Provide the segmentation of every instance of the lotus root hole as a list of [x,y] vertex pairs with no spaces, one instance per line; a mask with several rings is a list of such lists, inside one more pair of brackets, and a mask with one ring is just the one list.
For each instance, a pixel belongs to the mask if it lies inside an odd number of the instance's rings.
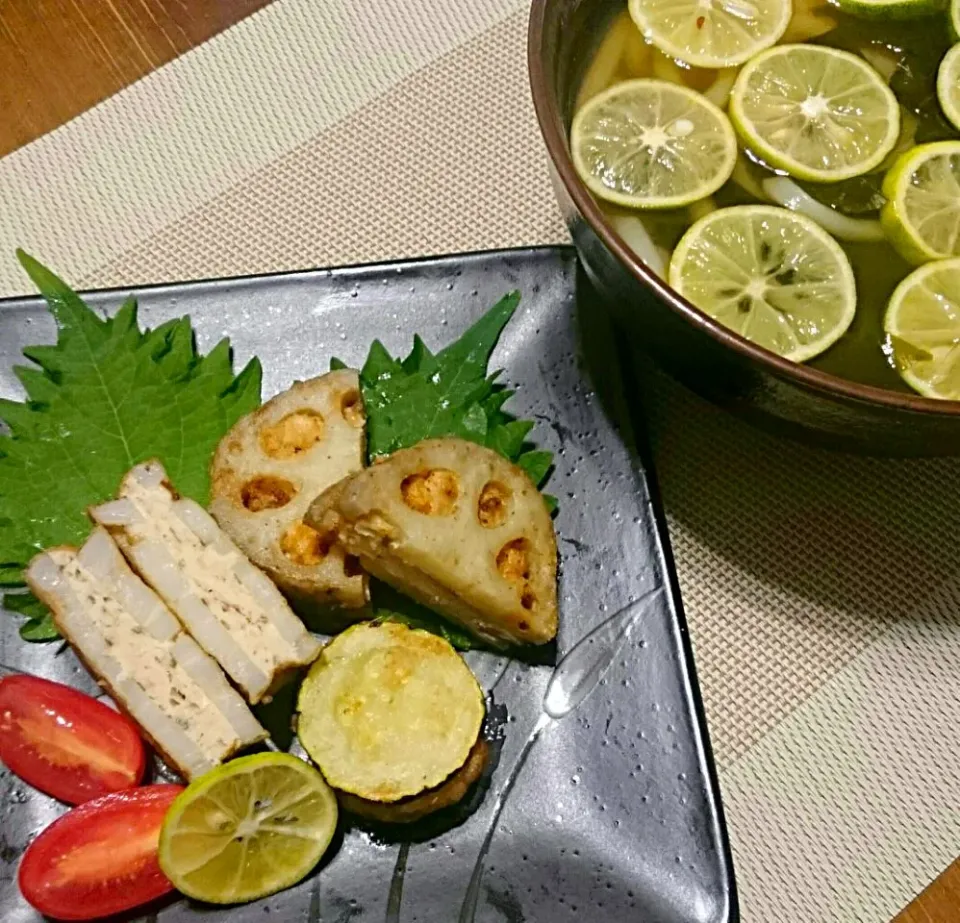
[[322,416],[314,410],[305,409],[296,411],[285,416],[277,423],[262,430],[260,434],[260,445],[265,454],[274,459],[289,459],[297,457],[310,449],[322,439],[324,434],[324,421]]
[[359,391],[355,389],[352,389],[343,393],[340,400],[340,405],[341,413],[345,421],[350,425],[356,428],[362,428],[365,423],[364,412]]
[[330,533],[323,534],[300,521],[290,526],[283,534],[280,539],[280,548],[283,554],[294,563],[303,566],[315,566],[322,562],[329,552],[334,543],[335,537]]
[[363,572],[359,558],[353,555],[347,554],[344,559],[344,573],[346,577],[353,578],[361,576]]
[[523,538],[519,538],[506,543],[500,550],[496,559],[497,570],[506,581],[512,584],[521,584],[530,578],[529,542]]
[[[534,607],[537,599],[528,586],[521,595],[521,604],[524,609],[528,611],[532,610]],[[526,622],[522,621],[518,624],[521,630],[527,630],[529,626]]]
[[421,472],[407,476],[401,483],[401,492],[404,503],[410,508],[419,513],[432,516],[444,516],[452,513],[459,495],[459,479],[455,473],[447,469],[432,469],[425,472]]
[[519,630],[524,632],[528,631],[530,627],[528,622],[526,620],[522,620],[518,622],[518,626]]
[[481,525],[486,528],[495,528],[500,526],[507,520],[508,506],[511,494],[509,488],[497,481],[489,481],[483,486],[478,503],[478,519]]
[[269,475],[260,475],[246,482],[242,487],[240,493],[242,503],[245,508],[254,513],[266,510],[281,508],[290,502],[297,493],[297,489],[289,480]]

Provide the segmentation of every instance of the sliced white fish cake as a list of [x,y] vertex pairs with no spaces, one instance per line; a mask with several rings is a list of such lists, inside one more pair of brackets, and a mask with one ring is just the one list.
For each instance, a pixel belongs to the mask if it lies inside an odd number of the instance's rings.
[[90,510],[93,519],[108,529],[133,567],[160,596],[202,648],[215,658],[253,704],[272,694],[293,671],[314,661],[321,645],[304,627],[273,583],[245,557],[205,510],[191,499],[178,497],[159,462],[154,461],[136,466],[124,477],[117,499]]
[[323,630],[334,632],[364,616],[358,610],[369,602],[368,579],[355,557],[350,556],[329,534],[320,533],[302,522],[311,501],[322,491],[365,465],[365,418],[357,371],[342,369],[294,385],[237,422],[219,443],[211,465],[211,501],[208,508],[221,527],[256,565],[262,568],[300,611],[310,615]]
[[492,450],[462,439],[430,439],[398,452],[329,489],[315,501],[307,515],[307,522],[320,530],[334,530],[346,549],[359,557],[365,570],[430,608],[458,622],[474,634],[493,643],[544,643],[556,636],[558,620],[556,583],[557,550],[552,521],[541,494],[523,471]]
[[266,739],[267,735],[238,693],[230,685],[216,662],[201,650],[159,598],[134,574],[106,530],[97,528],[80,550],[62,547],[43,552],[32,560],[25,576],[33,593],[50,607],[56,626],[108,693],[132,717],[165,760],[189,780],[210,770],[239,750]]

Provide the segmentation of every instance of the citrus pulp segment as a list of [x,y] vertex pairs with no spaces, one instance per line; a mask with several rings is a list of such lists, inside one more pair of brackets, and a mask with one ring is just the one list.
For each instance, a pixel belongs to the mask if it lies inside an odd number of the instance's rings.
[[773,45],[785,32],[792,14],[791,0],[629,0],[630,15],[644,36],[666,54],[692,65],[707,68],[725,68],[741,64],[760,51]]
[[903,257],[916,265],[932,260],[960,256],[960,141],[942,141],[917,146],[898,158],[884,178],[882,190],[887,201],[881,211],[881,223],[890,241]]
[[278,753],[262,753],[236,759],[200,777],[178,796],[168,812],[160,835],[159,858],[161,869],[179,891],[195,899],[218,904],[247,902],[286,889],[305,877],[325,853],[336,829],[338,811],[335,796],[318,771],[296,757]]
[[960,44],[955,44],[946,54],[940,64],[937,77],[937,96],[943,113],[954,127],[960,130]]
[[749,205],[721,209],[696,222],[682,237],[671,259],[668,278],[672,287],[705,313],[742,336],[786,358],[802,363],[827,349],[848,329],[856,311],[856,287],[850,263],[839,245],[814,221],[780,207]]
[[884,319],[888,352],[903,380],[922,395],[938,399],[960,400],[960,258],[929,263],[915,270],[902,281],[892,295]]
[[608,201],[631,208],[658,209],[682,207],[710,195],[722,186],[732,172],[737,156],[736,139],[730,122],[720,109],[690,88],[654,79],[640,79],[624,82],[591,99],[576,115],[570,132],[573,161],[582,180],[595,195]]
[[900,114],[896,97],[875,70],[862,59],[850,53],[816,45],[782,45],[761,53],[744,66],[737,78],[730,101],[730,118],[747,147],[771,166],[810,182],[836,182],[863,174],[880,165],[899,140]]

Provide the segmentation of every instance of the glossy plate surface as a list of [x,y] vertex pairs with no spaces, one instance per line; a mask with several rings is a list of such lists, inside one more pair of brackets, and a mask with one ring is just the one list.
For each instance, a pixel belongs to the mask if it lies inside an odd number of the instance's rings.
[[[480,807],[447,820],[446,829],[417,827],[413,844],[393,843],[346,826],[319,870],[289,891],[240,908],[204,908],[180,899],[149,909],[149,920],[248,923],[270,919],[308,923],[553,923],[594,919],[612,923],[724,923],[738,918],[726,836],[686,630],[655,487],[633,440],[629,408],[639,404],[622,385],[615,339],[567,248],[546,248],[258,278],[171,285],[140,290],[141,323],[149,326],[189,313],[204,348],[229,335],[240,363],[256,353],[264,365],[264,397],[325,370],[331,354],[358,364],[375,337],[394,353],[407,351],[416,331],[435,349],[461,333],[506,291],[520,289],[524,298],[491,363],[519,392],[507,409],[538,421],[532,438],[556,453],[556,469],[547,488],[561,500],[557,526],[562,561],[560,638],[541,664],[515,662],[482,652],[467,659],[491,695],[492,736],[502,743]],[[66,809],[0,769],[0,918],[6,923],[40,923],[16,891],[15,866],[28,841]],[[23,396],[12,370],[23,346],[54,340],[54,324],[38,300],[0,304],[0,397]],[[20,641],[15,616],[0,619],[0,664],[96,692],[94,684],[69,650]],[[90,301],[111,310],[120,305],[121,293],[97,293]]]

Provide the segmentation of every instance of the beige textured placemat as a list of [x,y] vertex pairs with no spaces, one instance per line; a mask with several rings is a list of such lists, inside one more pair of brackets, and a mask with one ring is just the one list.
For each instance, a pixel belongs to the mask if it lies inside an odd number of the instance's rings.
[[[960,690],[960,462],[880,462],[829,454],[767,438],[649,372],[643,390],[731,828],[745,921],[754,923],[858,921],[884,923],[960,853],[960,762],[957,758]],[[518,0],[281,0],[62,128],[0,161],[0,294],[26,290],[11,253],[20,244],[85,285],[112,285],[265,271],[564,240],[528,95],[525,61],[526,3]]]

